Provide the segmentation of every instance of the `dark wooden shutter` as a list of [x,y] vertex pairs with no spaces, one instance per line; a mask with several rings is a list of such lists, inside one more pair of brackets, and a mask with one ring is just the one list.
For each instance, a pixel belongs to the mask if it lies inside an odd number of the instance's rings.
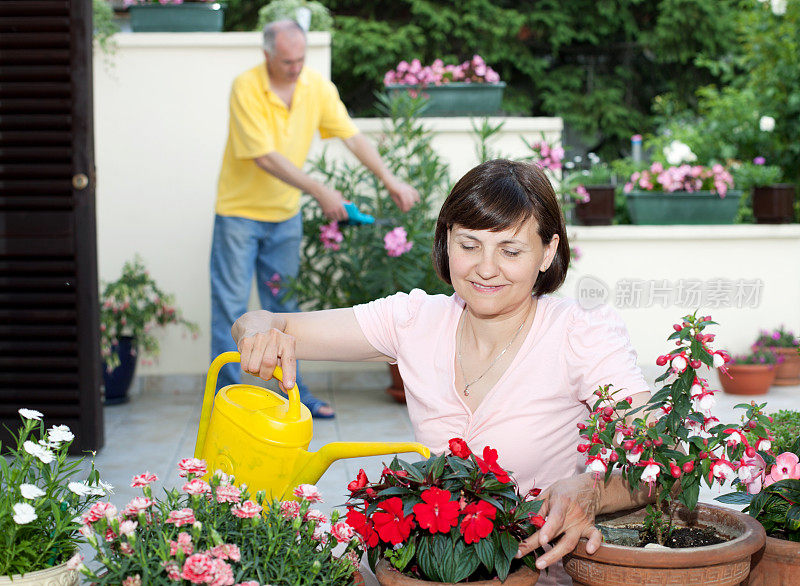
[[74,448],[98,449],[104,444],[100,386],[92,105],[92,0],[0,0],[0,422],[16,430],[19,420],[17,409],[24,406],[44,412],[47,424],[68,424],[77,437]]

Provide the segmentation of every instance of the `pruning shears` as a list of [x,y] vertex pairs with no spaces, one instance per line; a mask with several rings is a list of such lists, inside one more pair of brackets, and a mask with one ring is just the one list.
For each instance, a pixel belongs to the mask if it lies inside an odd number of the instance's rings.
[[377,224],[375,225],[389,225],[393,223],[390,219],[387,218],[377,219],[371,215],[361,212],[354,203],[349,201],[344,203],[344,207],[348,215],[348,219],[340,223],[347,225],[353,225],[355,226]]

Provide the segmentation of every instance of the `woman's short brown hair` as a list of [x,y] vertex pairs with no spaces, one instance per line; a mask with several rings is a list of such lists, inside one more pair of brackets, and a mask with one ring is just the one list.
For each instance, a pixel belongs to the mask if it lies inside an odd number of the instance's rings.
[[538,226],[538,234],[544,244],[549,244],[556,233],[559,237],[557,251],[548,270],[540,272],[534,285],[533,294],[537,296],[555,291],[564,283],[570,259],[570,250],[563,215],[553,188],[542,168],[536,164],[500,159],[496,159],[478,165],[464,175],[453,188],[443,204],[436,225],[432,255],[434,267],[439,277],[448,284],[452,284],[451,280],[447,247],[447,236],[450,229],[456,224],[472,230],[499,231],[519,226],[533,216]]

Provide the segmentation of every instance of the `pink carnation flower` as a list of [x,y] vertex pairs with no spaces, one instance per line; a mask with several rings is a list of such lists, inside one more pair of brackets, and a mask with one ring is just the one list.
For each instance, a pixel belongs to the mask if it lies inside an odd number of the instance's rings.
[[211,549],[210,554],[214,557],[224,560],[230,560],[236,562],[240,561],[241,555],[239,547],[234,544],[222,544]]
[[181,578],[196,584],[205,584],[210,583],[213,579],[212,572],[214,568],[214,561],[212,557],[203,553],[198,553],[190,556],[185,560],[181,573]]
[[131,487],[143,487],[148,485],[154,482],[158,479],[156,475],[147,471],[144,473],[133,477]]
[[309,484],[300,484],[293,491],[294,496],[313,503],[323,502],[322,496],[316,486]]
[[252,500],[249,500],[239,504],[234,505],[231,510],[234,515],[240,518],[253,518],[260,514],[263,508]]
[[331,528],[330,534],[335,538],[338,543],[347,543],[355,536],[355,529],[347,523],[342,521],[334,524]]
[[153,502],[150,498],[144,497],[135,497],[127,504],[123,511],[123,515],[129,517],[133,517],[137,516],[139,512],[144,511],[152,506]]
[[241,490],[237,487],[233,485],[229,485],[225,486],[219,486],[216,491],[216,498],[218,503],[238,503],[241,498]]
[[193,495],[199,495],[204,494],[210,492],[211,489],[209,484],[203,480],[199,478],[195,478],[188,482],[183,485],[182,490],[188,494]]
[[300,504],[296,501],[282,501],[280,507],[280,509],[283,516],[288,519],[293,519],[299,516],[300,510]]
[[179,549],[186,555],[191,555],[195,547],[193,547],[191,535],[185,532],[180,532],[178,536],[178,542],[170,540],[170,555],[175,556]]
[[194,515],[194,511],[190,508],[182,508],[184,509],[170,511],[168,518],[165,522],[174,524],[178,527],[185,525],[190,525],[195,523],[196,519]]
[[185,458],[178,461],[179,476],[184,477],[189,475],[200,476],[206,475],[207,471],[205,460],[193,458]]

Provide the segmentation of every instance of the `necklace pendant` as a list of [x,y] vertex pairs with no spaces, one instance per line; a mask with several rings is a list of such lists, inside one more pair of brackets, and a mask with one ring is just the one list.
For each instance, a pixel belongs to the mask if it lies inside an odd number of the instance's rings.
[[464,396],[469,396],[470,394],[469,389],[469,385],[466,385],[463,391]]

